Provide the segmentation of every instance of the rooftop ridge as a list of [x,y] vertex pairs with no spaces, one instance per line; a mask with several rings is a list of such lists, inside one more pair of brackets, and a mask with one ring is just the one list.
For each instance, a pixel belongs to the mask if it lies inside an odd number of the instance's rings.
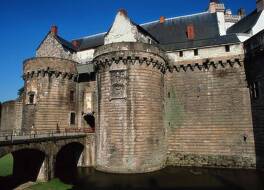
[[82,37],[73,39],[70,41],[76,40],[85,39],[94,37],[102,35],[108,33],[106,32],[103,32],[95,34]]
[[[200,15],[208,13],[207,11],[203,12],[197,13],[192,14],[179,16],[168,18],[165,19],[165,21],[169,21],[170,20],[182,18],[194,16]],[[159,20],[154,20],[156,21],[152,21],[145,23],[140,24],[140,26],[142,26],[154,23],[159,22]]]

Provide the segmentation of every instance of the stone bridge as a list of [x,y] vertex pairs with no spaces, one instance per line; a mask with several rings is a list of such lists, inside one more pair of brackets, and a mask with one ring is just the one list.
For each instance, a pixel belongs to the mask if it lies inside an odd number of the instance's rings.
[[94,133],[73,132],[71,133],[61,133],[39,134],[17,135],[4,135],[0,136],[0,158],[5,155],[11,153],[13,157],[13,178],[17,179],[19,178],[20,183],[31,181],[47,181],[57,176],[59,176],[60,172],[70,172],[75,170],[77,166],[90,166],[94,165]]

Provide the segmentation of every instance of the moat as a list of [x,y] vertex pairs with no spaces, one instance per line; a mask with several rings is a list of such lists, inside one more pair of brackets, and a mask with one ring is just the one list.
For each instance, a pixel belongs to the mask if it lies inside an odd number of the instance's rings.
[[144,174],[131,174],[127,175],[121,174],[110,174],[97,171],[92,168],[78,168],[78,171],[70,173],[67,177],[65,171],[60,179],[66,183],[74,184],[72,189],[80,190],[93,189],[110,189],[117,190],[140,189],[148,189],[153,190],[157,189],[192,190],[218,190],[222,189],[243,190],[247,189],[250,190],[264,190],[264,172],[262,171],[251,170],[219,169],[192,168],[168,167],[164,169],[156,172]]

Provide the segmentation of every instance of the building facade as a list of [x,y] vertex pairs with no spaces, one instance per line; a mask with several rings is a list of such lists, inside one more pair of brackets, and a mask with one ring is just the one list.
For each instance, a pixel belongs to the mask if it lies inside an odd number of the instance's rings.
[[225,5],[215,0],[210,0],[208,11],[196,14],[170,18],[161,16],[159,20],[139,25],[132,22],[125,10],[118,11],[112,26],[107,32],[68,41],[59,36],[57,27],[53,26],[37,49],[35,57],[25,60],[23,73],[24,91],[18,101],[22,102],[15,116],[19,115],[16,123],[8,124],[7,118],[14,115],[2,104],[1,129],[42,130],[53,130],[60,131],[72,129],[89,129],[95,133],[95,167],[99,170],[120,173],[135,173],[155,171],[168,165],[209,167],[250,168],[263,168],[263,158],[262,93],[262,78],[264,14],[264,0],[256,1],[256,10],[246,16],[244,9],[238,10],[238,15],[233,15],[231,9],[226,9]]

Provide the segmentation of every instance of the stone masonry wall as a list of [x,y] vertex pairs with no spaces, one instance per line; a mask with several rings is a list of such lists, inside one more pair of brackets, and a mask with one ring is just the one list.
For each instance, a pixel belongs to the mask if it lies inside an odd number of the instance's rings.
[[[163,58],[153,52],[158,52],[158,49],[148,45],[139,43],[118,43],[105,46],[96,51],[97,55],[101,53],[96,59],[99,70],[97,74],[98,94],[98,112],[96,132],[96,168],[107,172],[128,173],[137,173],[153,171],[164,167],[166,156],[166,137],[163,124],[164,102],[164,76],[161,68],[165,65]],[[123,48],[129,51],[115,51]]]
[[253,124],[255,143],[257,168],[264,168],[264,126],[263,128],[264,122],[264,116],[263,118],[264,112],[264,66],[263,68],[264,60],[264,31],[262,31],[245,42],[246,57],[245,66],[246,64],[246,69],[248,84],[251,90],[251,98],[252,114]]
[[231,167],[256,167],[254,137],[252,122],[249,89],[246,80],[243,58],[237,60],[233,59],[223,59],[219,62],[191,65],[177,65],[173,73],[167,73],[165,83],[165,99],[166,103],[165,110],[165,123],[168,133],[168,165],[187,166]]
[[71,59],[72,57],[72,52],[71,52],[62,46],[57,40],[55,34],[54,35],[51,31],[46,37],[39,47],[36,52],[36,57],[55,57],[60,58]]
[[[74,81],[74,76],[76,72],[75,63],[69,60],[60,59],[52,58],[37,58],[26,61],[24,65],[25,91],[25,105],[23,121],[24,126],[22,127],[25,129],[30,129],[34,124],[34,128],[40,130],[40,129],[47,130],[58,130],[70,127],[70,113],[72,112],[76,113],[75,107],[76,97],[76,84]],[[29,101],[30,93],[34,93],[34,102],[32,105]],[[70,99],[70,94],[72,90],[73,94],[73,100]],[[30,119],[32,121],[25,122]],[[74,126],[77,124],[75,122]]]
[[78,83],[77,88],[77,99],[76,106],[77,114],[78,128],[89,127],[90,127],[85,120],[84,117],[85,114],[89,114],[93,112],[96,112],[96,106],[95,108],[96,102],[95,94],[96,88],[96,81],[88,81],[90,82],[86,82]]
[[16,101],[7,101],[9,102],[4,102],[2,105],[1,122],[1,129],[2,131],[9,130],[13,130],[15,128],[16,122]]
[[4,130],[8,131],[13,130],[20,129],[22,124],[22,100],[23,99],[19,98],[16,100],[5,102],[2,105],[1,121],[1,125],[0,129],[6,131]]

